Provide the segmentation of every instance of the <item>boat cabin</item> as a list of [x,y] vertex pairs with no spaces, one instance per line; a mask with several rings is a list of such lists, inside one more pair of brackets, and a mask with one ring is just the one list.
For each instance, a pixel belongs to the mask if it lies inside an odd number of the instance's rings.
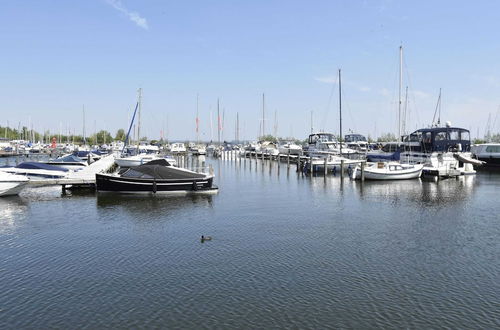
[[360,134],[346,134],[344,138],[344,141],[348,143],[355,142],[365,142],[366,144],[367,140],[366,137]]
[[331,142],[332,143],[336,143],[337,141],[334,135],[330,133],[315,133],[309,135],[308,142],[310,145],[314,145],[318,142],[325,143]]
[[418,130],[405,137],[404,141],[409,148],[413,151],[430,152],[445,152],[453,150],[466,152],[470,150],[470,134],[468,130],[461,128],[446,126],[448,127],[436,127]]

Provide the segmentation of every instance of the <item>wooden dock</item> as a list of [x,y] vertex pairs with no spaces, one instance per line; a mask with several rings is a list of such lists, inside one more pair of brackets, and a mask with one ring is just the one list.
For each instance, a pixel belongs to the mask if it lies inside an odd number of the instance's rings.
[[114,164],[115,159],[114,155],[108,155],[102,157],[102,158],[79,171],[74,172],[70,172],[66,178],[50,179],[33,179],[29,181],[29,186],[37,186],[60,185],[65,190],[67,186],[71,186],[73,188],[78,188],[95,187],[95,173],[102,173],[108,171]]

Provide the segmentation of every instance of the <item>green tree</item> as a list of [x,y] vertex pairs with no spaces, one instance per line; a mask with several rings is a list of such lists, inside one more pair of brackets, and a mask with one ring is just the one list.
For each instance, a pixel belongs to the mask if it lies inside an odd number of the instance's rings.
[[264,136],[259,137],[259,140],[263,141],[267,141],[275,143],[279,140],[277,138],[271,135],[266,135]]
[[391,133],[384,133],[386,134],[382,134],[377,140],[377,142],[386,142],[397,141],[395,134]]
[[118,129],[117,133],[116,131],[115,140],[118,141],[125,141],[126,135],[124,129]]

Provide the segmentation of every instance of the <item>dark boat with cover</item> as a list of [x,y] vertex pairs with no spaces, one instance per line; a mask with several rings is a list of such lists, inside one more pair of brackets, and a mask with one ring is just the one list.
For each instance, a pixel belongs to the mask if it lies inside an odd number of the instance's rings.
[[218,188],[213,183],[213,175],[203,173],[199,173],[185,169],[174,167],[164,159],[158,159],[139,166],[132,167],[120,170],[117,174],[96,174],[96,187],[97,191],[102,192],[139,193],[150,193],[187,192],[217,192]]

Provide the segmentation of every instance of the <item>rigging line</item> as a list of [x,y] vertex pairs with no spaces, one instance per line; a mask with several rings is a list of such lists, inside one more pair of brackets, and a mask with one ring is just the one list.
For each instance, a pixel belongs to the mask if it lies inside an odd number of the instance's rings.
[[345,109],[346,108],[347,108],[350,119],[354,128],[354,132],[353,133],[357,132],[356,122],[354,121],[351,110],[350,103],[348,103],[348,99],[345,91],[344,89],[340,92],[342,92],[342,103]]
[[[413,85],[411,77],[411,73],[407,65],[405,58],[404,57],[403,62],[403,63],[407,77],[409,89],[411,91],[413,91]],[[419,127],[422,125],[419,125],[420,119],[419,110],[417,106],[415,95],[415,94],[410,92],[409,95],[411,96],[415,108],[414,111],[416,119],[417,126]],[[410,118],[411,113],[412,109],[409,103],[409,111],[407,119],[409,120]],[[410,125],[406,125],[407,127]]]
[[[335,76],[335,79],[332,85],[331,94],[330,92],[329,98],[324,114],[324,119],[322,123],[326,126],[328,119],[328,115],[331,108],[333,99],[336,94],[338,83],[338,76]],[[325,127],[320,128],[324,130],[327,128]]]

